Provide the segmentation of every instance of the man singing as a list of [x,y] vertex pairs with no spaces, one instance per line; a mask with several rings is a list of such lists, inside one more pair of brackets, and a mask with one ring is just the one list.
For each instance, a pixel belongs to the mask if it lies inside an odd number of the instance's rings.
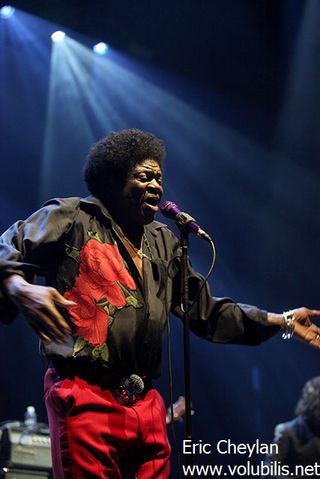
[[[0,265],[2,322],[10,322],[20,310],[41,340],[41,350],[50,360],[45,379],[45,396],[50,428],[54,475],[55,479],[87,479],[91,478],[126,479],[168,478],[170,449],[166,432],[166,413],[162,398],[151,382],[160,375],[162,338],[169,312],[182,318],[180,306],[180,250],[178,240],[164,224],[154,221],[163,192],[162,167],[165,152],[163,143],[153,135],[136,129],[111,133],[100,141],[90,150],[84,169],[85,180],[92,195],[84,199],[76,197],[51,200],[27,219],[16,223],[3,234],[0,245]],[[238,304],[227,298],[213,298],[207,284],[199,291],[204,279],[189,266],[188,277],[190,301],[190,329],[196,334],[212,342],[258,345],[282,328],[289,338],[294,334],[313,346],[320,347],[319,329],[309,320],[310,316],[320,316],[320,311],[298,308],[283,314],[268,313],[253,306]],[[33,284],[36,275],[45,276],[46,286]]]

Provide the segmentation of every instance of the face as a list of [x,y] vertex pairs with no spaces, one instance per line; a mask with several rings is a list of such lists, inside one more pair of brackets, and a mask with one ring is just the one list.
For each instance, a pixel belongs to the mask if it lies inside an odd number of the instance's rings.
[[158,210],[158,205],[163,194],[162,179],[162,172],[158,163],[154,160],[150,159],[146,159],[140,163],[136,164],[128,174],[126,183],[120,195],[120,201],[121,207],[129,222],[141,225],[147,224],[153,221],[154,217]]

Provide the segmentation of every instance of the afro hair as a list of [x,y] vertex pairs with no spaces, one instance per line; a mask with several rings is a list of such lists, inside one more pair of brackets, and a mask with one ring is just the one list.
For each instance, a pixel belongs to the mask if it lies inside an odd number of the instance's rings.
[[108,203],[112,197],[113,193],[120,190],[124,187],[128,173],[135,165],[147,159],[151,159],[156,161],[161,167],[165,156],[165,147],[163,141],[157,138],[152,134],[135,128],[112,132],[95,144],[89,151],[84,168],[84,178],[87,184],[89,191],[103,202]]

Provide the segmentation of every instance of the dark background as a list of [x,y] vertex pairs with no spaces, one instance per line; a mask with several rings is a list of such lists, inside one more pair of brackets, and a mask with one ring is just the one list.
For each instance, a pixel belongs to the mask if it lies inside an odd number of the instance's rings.
[[[139,127],[152,131],[167,143],[166,179],[166,197],[175,201],[197,218],[215,240],[218,254],[217,263],[210,282],[214,296],[226,296],[276,312],[303,305],[319,309],[319,133],[319,25],[320,7],[318,0],[224,0],[184,0],[153,2],[145,0],[90,1],[11,2],[18,9],[12,18],[0,20],[0,122],[0,182],[1,226],[3,231],[18,218],[24,218],[50,196],[86,194],[81,178],[81,166],[88,147],[108,131],[124,127]],[[229,437],[238,442],[272,441],[274,424],[290,419],[301,389],[307,379],[319,374],[319,352],[294,340],[284,343],[279,335],[260,347],[212,345],[193,337],[191,342],[194,419],[194,437],[212,442]],[[11,327],[1,327],[0,344],[1,365],[0,420],[21,419],[27,404],[35,404],[40,420],[46,420],[42,399],[42,373],[46,362],[37,354],[37,340],[20,317]],[[181,324],[172,317],[172,344],[174,360],[175,397],[183,391]],[[191,240],[190,255],[194,266],[205,274],[209,266],[210,250],[199,240]],[[66,56],[54,56],[49,34],[63,28],[73,40]],[[93,65],[89,48],[98,41],[105,41],[110,45],[109,56]],[[158,386],[169,402],[165,358],[163,376]],[[238,456],[227,460],[238,464],[242,459]],[[222,456],[214,458],[216,463],[227,461]],[[184,425],[178,425],[180,436]]]

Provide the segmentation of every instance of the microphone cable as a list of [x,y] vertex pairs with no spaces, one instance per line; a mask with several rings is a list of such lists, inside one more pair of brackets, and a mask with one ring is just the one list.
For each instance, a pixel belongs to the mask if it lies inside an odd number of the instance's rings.
[[199,289],[194,299],[191,304],[187,309],[187,310],[182,312],[188,314],[191,310],[199,298],[200,295],[204,287],[212,273],[216,262],[216,257],[217,257],[215,244],[212,238],[210,236],[210,241],[209,241],[211,248],[212,255],[211,262],[208,272],[205,277],[203,277],[200,288]]

